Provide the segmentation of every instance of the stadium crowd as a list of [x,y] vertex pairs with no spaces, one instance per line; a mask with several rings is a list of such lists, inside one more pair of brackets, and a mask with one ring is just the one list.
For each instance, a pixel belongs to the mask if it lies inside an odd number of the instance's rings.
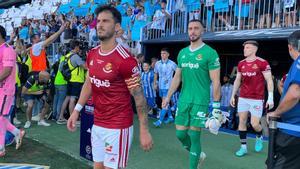
[[[11,117],[12,123],[17,125],[24,124],[24,129],[32,127],[32,121],[37,121],[37,125],[47,127],[51,126],[48,120],[54,120],[58,125],[66,124],[68,118],[72,113],[79,98],[82,87],[85,81],[87,69],[86,54],[90,49],[100,44],[96,30],[97,21],[94,15],[90,13],[86,16],[77,16],[73,13],[59,14],[59,6],[56,11],[50,14],[45,14],[43,19],[33,19],[23,18],[20,26],[14,27],[6,44],[13,46],[17,57],[16,84],[15,101],[11,111]],[[235,25],[230,20],[233,8],[237,3],[230,1],[222,8],[216,8],[218,1],[200,1],[200,8],[195,10],[188,7],[197,1],[178,0],[169,2],[164,0],[151,2],[147,0],[135,1],[112,1],[111,5],[117,8],[122,16],[122,29],[116,32],[117,42],[129,51],[133,51],[137,62],[147,103],[151,110],[148,115],[157,119],[153,125],[160,128],[164,123],[173,123],[180,92],[176,91],[172,96],[170,106],[161,107],[170,88],[173,77],[178,66],[175,60],[170,59],[170,48],[161,48],[159,57],[155,56],[146,61],[144,55],[132,49],[139,45],[140,35],[140,29],[151,21],[151,33],[160,36],[164,33],[168,22],[173,19],[171,14],[175,12],[179,13],[188,10],[190,19],[201,19],[200,11],[205,8],[207,15],[212,9],[218,18],[228,30],[233,30]],[[270,3],[272,7],[257,7],[258,1],[243,1],[241,7],[245,11],[243,17],[253,19],[258,16],[261,20],[256,24],[258,28],[266,28],[283,26],[288,27],[298,23],[299,7],[296,1],[281,1],[273,0],[263,1]],[[236,78],[233,74],[222,77],[221,98],[221,111],[228,112],[229,121],[223,126],[232,129],[237,129],[239,121],[237,117],[237,111],[231,103],[233,97],[239,97],[239,91],[233,91],[234,87],[233,83]],[[284,81],[273,78],[275,91],[275,100],[279,101],[280,94]],[[23,110],[26,114],[26,120],[21,122],[17,117]],[[276,17],[283,12],[286,21],[281,26],[280,17]],[[275,8],[276,21],[272,26],[270,21]],[[213,109],[213,94],[211,94],[210,108]],[[245,44],[249,44],[258,47],[257,43],[252,41]],[[111,65],[107,64],[104,69],[109,72]],[[100,81],[99,85],[107,85],[106,81]],[[263,13],[257,13],[256,10],[263,10]],[[278,8],[282,3],[285,8]],[[256,26],[253,21],[252,29]],[[80,126],[80,120],[76,123]],[[97,2],[86,2],[93,4]],[[245,127],[250,127],[250,123]],[[202,59],[200,55],[198,59]]]
[[[44,119],[55,120],[57,124],[66,124],[67,119],[74,108],[80,93],[81,88],[85,79],[86,68],[85,63],[85,52],[89,49],[98,45],[99,41],[96,34],[96,19],[92,13],[84,17],[76,16],[71,12],[65,15],[56,11],[52,13],[44,15],[44,19],[31,19],[23,18],[20,27],[14,27],[13,31],[9,37],[8,43],[13,46],[17,54],[17,63],[18,67],[17,71],[16,82],[17,89],[16,94],[16,101],[14,106],[12,119],[15,124],[22,124],[17,118],[16,112],[22,112],[21,107],[26,107],[26,119],[24,128],[29,128],[31,125],[31,121],[38,121],[38,125],[47,126],[51,125]],[[167,123],[173,122],[179,94],[177,91],[172,98],[172,103],[169,110],[160,109],[160,104],[170,86],[171,81],[177,66],[174,61],[168,59],[170,52],[166,47],[161,50],[161,60],[155,56],[146,62],[143,54],[137,54],[136,56],[148,105],[152,108],[148,115],[159,119],[153,124],[158,127],[161,126],[163,121]],[[170,12],[166,11],[161,11],[167,8],[167,2],[163,0],[162,2],[156,1],[152,4],[148,4],[149,1],[142,1],[121,3],[114,1],[110,4],[118,8],[122,15],[122,29],[117,33],[118,37],[117,41],[129,50],[133,48],[129,42],[132,34],[132,27],[136,21],[153,21],[152,26],[154,32],[157,33],[159,29],[165,27],[166,20],[170,18]],[[226,126],[232,129],[237,128],[238,119],[236,117],[236,110],[230,106],[230,98],[232,93],[234,76],[225,75],[223,78],[221,105],[223,111],[229,112],[230,116],[230,121]],[[177,10],[179,4],[184,10],[191,2],[185,2],[175,1],[173,5]],[[153,5],[152,15],[146,15],[149,11],[145,12],[147,5]],[[274,79],[275,84],[281,84],[278,80]],[[53,48],[54,44],[58,44],[58,48]],[[50,63],[49,60],[52,54],[52,59]],[[276,94],[276,100],[279,100]]]

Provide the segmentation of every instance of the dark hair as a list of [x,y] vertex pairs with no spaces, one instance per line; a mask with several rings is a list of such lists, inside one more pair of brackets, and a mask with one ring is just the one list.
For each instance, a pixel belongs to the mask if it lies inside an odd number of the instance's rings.
[[201,20],[197,19],[192,19],[187,23],[198,22],[201,24],[202,28],[203,26],[203,22],[202,24]]
[[226,75],[223,76],[226,77],[229,79],[230,79],[230,75],[226,74]]
[[144,55],[141,53],[140,53],[135,57],[138,58],[142,58]]
[[142,63],[145,64],[151,65],[150,62],[146,61]]
[[5,41],[6,37],[6,31],[4,27],[0,25],[0,32],[2,39],[4,39]]
[[122,20],[122,18],[120,12],[114,7],[110,5],[104,5],[97,7],[95,11],[96,16],[98,16],[100,13],[105,12],[110,12],[112,15],[115,22],[116,23],[117,23],[121,24]]
[[161,51],[164,51],[170,54],[169,49],[167,48],[162,48]]
[[31,43],[35,37],[36,36],[41,36],[38,34],[32,34],[30,37]]
[[80,46],[80,42],[76,40],[71,40],[70,43],[70,47],[72,50],[75,49],[75,48]]
[[288,38],[288,44],[292,46],[293,48],[299,52],[300,52],[300,30],[296,30],[298,31],[294,31]]

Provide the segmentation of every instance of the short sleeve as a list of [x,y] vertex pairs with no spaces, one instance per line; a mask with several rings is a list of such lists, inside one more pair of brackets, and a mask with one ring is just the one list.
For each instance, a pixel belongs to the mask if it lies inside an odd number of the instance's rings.
[[220,68],[219,56],[218,55],[216,51],[214,49],[211,53],[210,57],[209,58],[208,65],[208,69],[210,70],[214,70]]
[[119,71],[123,78],[124,78],[125,82],[127,85],[128,89],[135,88],[133,87],[140,86],[140,82],[141,80],[139,70],[137,63],[137,61],[132,57],[130,57],[122,62],[119,68]]
[[154,73],[156,73],[156,75],[159,71],[159,61],[157,61],[154,67]]
[[264,61],[261,62],[260,67],[261,72],[264,72],[262,73],[266,72],[271,71],[271,68],[268,62],[264,60]]
[[43,41],[41,42],[40,42],[36,44],[35,43],[32,47],[32,51],[34,56],[39,56],[43,47],[43,45],[44,41]]
[[296,62],[293,67],[292,69],[293,69],[291,74],[288,74],[288,76],[292,76],[289,78],[291,79],[291,83],[295,83],[299,85],[300,85],[300,59],[299,59],[294,62]]
[[34,75],[31,75],[27,80],[24,86],[25,88],[29,89],[34,85],[35,81]]
[[3,66],[6,67],[14,67],[16,62],[16,55],[15,51],[11,48],[10,47],[6,47],[4,51],[5,54],[3,56]]
[[182,68],[181,65],[181,61],[182,53],[182,49],[179,53],[177,58],[178,68]]
[[75,55],[71,57],[71,62],[74,67],[77,67],[82,65],[86,63],[81,59],[83,58],[80,58],[80,55],[79,57],[76,53]]
[[237,67],[237,72],[241,72],[242,63],[240,61]]
[[177,67],[176,63],[174,62],[172,62],[172,69],[175,71]]
[[90,66],[94,63],[91,63],[92,59],[91,60],[92,57],[91,52],[90,50],[87,54],[86,61],[86,65],[87,69],[90,69]]

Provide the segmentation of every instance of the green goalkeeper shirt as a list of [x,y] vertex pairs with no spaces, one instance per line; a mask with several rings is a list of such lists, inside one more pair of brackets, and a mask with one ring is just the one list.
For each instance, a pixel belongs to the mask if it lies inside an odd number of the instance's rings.
[[210,69],[211,70],[219,69],[220,67],[219,57],[217,53],[214,49],[204,43],[203,45],[196,49],[192,50],[191,51],[190,46],[184,48],[180,51],[177,59],[178,63],[178,68],[182,69],[182,87],[180,96],[179,101],[183,103],[190,103],[202,105],[207,106],[209,105],[210,97],[210,87],[211,81],[209,73]]

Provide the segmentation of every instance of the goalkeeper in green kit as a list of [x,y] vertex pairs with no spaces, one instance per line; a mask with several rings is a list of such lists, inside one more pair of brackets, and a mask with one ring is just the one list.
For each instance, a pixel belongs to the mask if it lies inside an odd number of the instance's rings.
[[[190,20],[188,26],[188,33],[190,41],[190,45],[180,51],[177,59],[178,63],[178,67],[177,69],[167,96],[162,105],[163,107],[167,107],[171,97],[182,81],[182,87],[179,98],[178,106],[175,117],[176,131],[176,136],[181,142],[184,148],[189,151],[189,158],[190,169],[198,169],[206,155],[201,150],[201,141],[200,136],[202,127],[209,126],[211,132],[216,134],[222,122],[217,115],[221,113],[220,108],[220,67],[219,58],[217,52],[209,46],[202,42],[201,36],[203,33],[203,26],[199,20]],[[210,84],[213,83],[213,96],[214,100],[212,112],[214,119],[219,119],[217,129],[215,124],[206,124],[209,116],[208,109],[210,98]]]

